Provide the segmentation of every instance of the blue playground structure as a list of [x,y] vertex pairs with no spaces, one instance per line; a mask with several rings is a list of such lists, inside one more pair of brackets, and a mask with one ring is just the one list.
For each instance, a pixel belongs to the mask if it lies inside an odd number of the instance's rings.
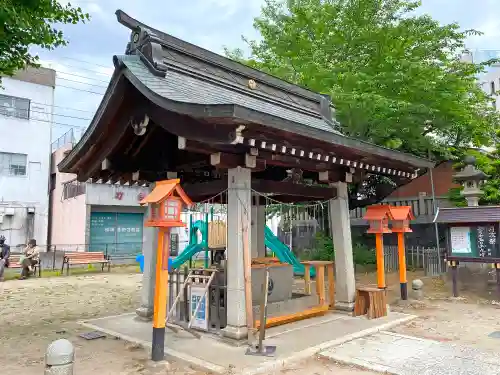
[[[198,253],[205,251],[205,267],[208,267],[209,250],[208,243],[208,220],[196,220],[190,227],[189,244],[182,253],[177,256],[172,262],[172,266],[175,270],[194,257]],[[266,224],[265,231],[265,245],[270,251],[274,253],[279,260],[284,263],[287,263],[293,266],[294,273],[297,275],[304,275],[305,267],[300,262],[287,245],[280,241],[270,228]],[[201,232],[201,242],[198,244],[198,232]],[[311,269],[311,276],[314,277],[314,269]]]

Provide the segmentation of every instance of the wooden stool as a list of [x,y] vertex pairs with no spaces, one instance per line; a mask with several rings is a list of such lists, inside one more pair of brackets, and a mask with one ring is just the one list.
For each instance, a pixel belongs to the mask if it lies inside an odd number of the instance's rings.
[[358,316],[366,314],[368,319],[381,318],[379,317],[387,316],[387,310],[386,293],[385,289],[381,289],[374,287],[360,287],[356,289],[356,296],[354,309],[353,316]]

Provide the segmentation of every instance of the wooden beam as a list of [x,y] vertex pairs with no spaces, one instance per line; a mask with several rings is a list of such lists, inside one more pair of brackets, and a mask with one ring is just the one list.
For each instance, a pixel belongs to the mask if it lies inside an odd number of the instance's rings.
[[241,124],[218,124],[207,122],[201,122],[192,117],[178,114],[164,109],[147,100],[143,100],[143,106],[144,112],[156,123],[172,134],[188,139],[194,139],[200,142],[216,144],[224,144],[228,145],[232,142],[236,142],[240,140],[237,130]]
[[332,171],[333,170],[325,171],[320,171],[318,174],[318,178],[320,182],[328,183],[337,182],[339,181],[342,182],[352,183],[352,174],[350,170],[350,169],[344,167],[344,168],[341,167],[336,170]]
[[266,165],[266,161],[258,158],[254,156],[247,154],[234,154],[221,152],[217,152],[210,155],[210,159],[211,165],[219,169],[228,169],[235,168],[239,166],[252,169],[253,171],[265,170]]
[[[302,320],[323,315],[328,311],[329,307],[325,303],[325,305],[318,306],[305,310],[301,312],[284,315],[281,316],[271,317],[266,320],[266,328],[270,328]],[[255,326],[256,330],[260,328],[260,321],[256,321]]]
[[326,186],[304,185],[291,182],[264,180],[252,180],[252,188],[258,192],[263,193],[272,193],[278,195],[298,197],[321,200],[332,199],[337,197],[337,191],[334,187]]
[[101,164],[101,170],[111,170],[111,164],[110,160],[106,158],[106,159],[103,160]]

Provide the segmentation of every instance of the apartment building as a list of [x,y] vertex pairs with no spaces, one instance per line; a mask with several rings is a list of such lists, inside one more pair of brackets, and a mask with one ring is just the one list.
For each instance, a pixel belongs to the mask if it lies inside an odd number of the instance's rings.
[[0,89],[0,234],[6,237],[7,242],[13,246],[22,246],[31,238],[35,238],[39,244],[47,244],[48,204],[48,183],[50,167],[51,136],[56,72],[52,69],[40,68],[29,68],[19,72],[12,77],[2,77],[2,89]]

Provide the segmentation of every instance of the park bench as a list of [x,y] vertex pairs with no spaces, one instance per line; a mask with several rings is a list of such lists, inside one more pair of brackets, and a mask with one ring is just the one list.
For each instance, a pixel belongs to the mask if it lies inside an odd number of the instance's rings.
[[[22,267],[20,260],[22,254],[13,254],[11,253],[9,257],[9,269],[21,269]],[[38,272],[38,276],[41,277],[41,268],[40,264],[38,264],[34,266],[33,275],[37,276],[36,275]]]
[[66,274],[69,275],[69,270],[70,266],[75,265],[96,264],[100,264],[103,272],[106,264],[108,267],[108,273],[110,270],[110,262],[107,258],[103,252],[72,252],[70,253],[65,253],[63,260],[62,267],[61,271],[64,272],[64,268],[66,265]]

